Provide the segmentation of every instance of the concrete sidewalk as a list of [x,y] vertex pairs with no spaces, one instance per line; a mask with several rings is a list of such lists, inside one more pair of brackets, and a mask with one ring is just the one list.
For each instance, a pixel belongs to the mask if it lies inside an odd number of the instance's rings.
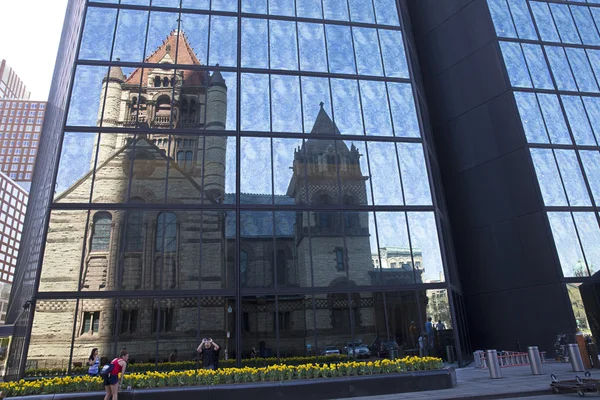
[[[570,363],[560,363],[552,361],[543,364],[544,375],[535,376],[531,374],[530,366],[511,367],[501,368],[503,379],[490,379],[488,370],[469,367],[456,370],[457,380],[457,386],[451,389],[405,393],[400,393],[388,395],[352,398],[352,400],[388,400],[411,399],[434,399],[438,400],[451,399],[498,399],[519,398],[552,394],[550,386],[551,380],[550,375],[555,374],[559,380],[568,379],[574,379],[576,374],[583,378],[583,373],[574,373]],[[592,378],[600,379],[600,370],[590,370]]]

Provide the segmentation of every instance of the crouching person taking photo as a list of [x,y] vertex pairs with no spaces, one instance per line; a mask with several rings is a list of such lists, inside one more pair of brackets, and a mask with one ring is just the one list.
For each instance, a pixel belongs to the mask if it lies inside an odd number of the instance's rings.
[[122,383],[129,357],[127,350],[122,350],[119,357],[114,359],[110,364],[104,366],[100,372],[100,376],[104,379],[104,386],[106,393],[104,400],[118,400],[118,395],[119,389]]

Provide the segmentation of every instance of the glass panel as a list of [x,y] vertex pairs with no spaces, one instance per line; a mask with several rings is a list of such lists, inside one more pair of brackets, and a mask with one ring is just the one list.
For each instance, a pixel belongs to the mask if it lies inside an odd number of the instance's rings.
[[[237,66],[237,18],[232,17],[216,16],[212,15],[210,22],[210,40],[208,65]],[[224,4],[232,4],[237,10],[237,2],[225,1]],[[216,8],[215,0],[212,0],[212,9]]]
[[368,146],[371,180],[372,187],[375,205],[393,205],[404,204],[402,188],[398,166],[396,149],[394,143],[380,142],[369,142]]
[[268,32],[268,22],[264,20],[244,18],[242,21],[242,52],[241,57],[242,67],[268,68],[268,42],[267,38]]
[[57,177],[54,202],[62,202],[85,203],[90,202],[90,197],[92,178],[92,172],[96,155],[97,134],[89,133],[79,133],[65,132],[61,152]]
[[579,151],[579,152],[585,172],[588,181],[590,186],[591,191],[596,203],[600,203],[600,153],[597,151],[583,151]]
[[393,0],[374,0],[373,2],[375,9],[377,24],[390,25],[395,26],[399,26],[398,11],[396,7],[396,2]]
[[577,330],[582,332],[591,336],[592,332],[588,321],[584,304],[580,290],[581,284],[577,283],[568,283],[565,284],[569,297],[571,305],[575,319]]
[[385,82],[369,81],[359,81],[360,88],[361,102],[366,134],[370,136],[393,136],[393,129],[391,121],[391,117],[387,99]]
[[[82,66],[78,66],[75,72],[75,76],[71,96],[71,100],[67,120],[67,125],[76,126],[95,126],[101,122],[102,114],[103,99],[105,94],[105,87],[103,84],[103,79],[108,73],[107,67]],[[115,84],[110,84],[111,92],[109,96],[115,95],[120,91]]]
[[236,1],[224,0],[210,0],[211,2],[211,9],[213,10],[224,11],[235,12],[238,10],[237,7],[237,3]]
[[571,139],[561,108],[557,95],[538,93],[537,96],[542,112],[546,127],[552,143],[555,144],[571,144]]
[[323,16],[322,4],[321,0],[296,0],[297,14],[298,17],[323,19]]
[[[351,323],[349,311],[349,305],[348,294],[343,292],[338,292],[329,294],[320,294],[315,296],[315,315],[310,314],[316,323],[316,334],[318,342],[313,344],[309,342],[311,352],[320,355],[329,353],[336,354],[336,350],[342,355],[347,356],[348,354],[352,355],[352,345],[353,341]],[[359,347],[363,353],[369,352],[366,346]],[[307,319],[307,326],[314,326],[314,322]],[[358,308],[353,307],[353,312],[358,313]],[[350,343],[350,349],[347,347]]]
[[397,143],[401,172],[406,205],[431,205],[432,203],[426,164],[422,145],[417,143]]
[[310,260],[306,253],[300,254],[297,249],[304,233],[297,229],[297,222],[303,220],[303,213],[299,212],[288,212],[280,211],[274,213],[275,245],[275,251],[273,252],[272,269],[275,271],[274,280],[280,288],[291,287],[311,287],[311,275]]
[[267,0],[243,0],[242,3],[242,12],[253,13],[263,14],[267,14]]
[[79,59],[100,60],[109,60],[111,51],[116,19],[117,11],[113,9],[104,9],[88,7],[86,15],[86,18],[79,55]]
[[580,6],[570,6],[570,8],[576,23],[583,42],[583,44],[592,45],[596,45],[600,44],[600,37],[593,19],[591,15],[588,7]]
[[298,55],[296,37],[296,22],[269,20],[270,54],[270,67],[273,69],[294,70],[298,70]]
[[563,103],[569,124],[577,145],[597,145],[591,127],[580,97],[576,96],[568,96],[562,95],[561,99]]
[[[82,251],[90,252],[87,240],[91,232],[86,231],[92,223],[87,210],[55,210],[51,212],[49,223],[43,261],[41,269],[39,289],[40,292],[72,291],[78,291],[78,281],[82,266]],[[96,282],[96,290],[101,286],[107,284],[106,277],[101,274]],[[90,264],[96,264],[97,258],[93,257],[86,261],[86,268],[90,268]],[[106,269],[108,255],[104,256],[99,269]],[[67,253],[70,257],[64,257]]]
[[539,30],[542,41],[556,42],[560,42],[560,41],[552,15],[549,8],[548,4],[543,2],[533,1],[535,2],[530,2],[530,4],[535,20],[537,26]]
[[207,10],[211,7],[209,7],[210,0],[182,0],[182,8],[186,8],[197,9]]
[[342,0],[323,0],[323,7],[325,19],[338,20],[348,21],[348,7],[346,1]]
[[[309,220],[302,223],[310,224],[311,242],[312,263],[314,284],[315,287],[335,287],[344,288],[349,285],[348,272],[349,260],[360,259],[356,252],[357,250],[345,246],[343,225],[342,220],[342,214],[338,212],[319,211],[308,214]],[[322,201],[319,205],[326,203],[326,195],[319,195]],[[302,246],[304,251],[308,251],[307,243]],[[362,268],[370,268],[370,262],[365,267],[363,264]]]
[[243,137],[241,140],[241,179],[240,188],[241,192],[253,196],[244,196],[240,199],[242,203],[260,204],[271,204],[273,200],[272,198],[271,157],[271,138],[261,138]]
[[273,138],[273,160],[275,204],[307,204],[306,196],[305,165],[308,169],[305,159],[303,141],[299,139],[291,139]]
[[542,116],[534,93],[514,92],[515,98],[525,133],[528,143],[549,143],[548,138]]
[[299,46],[300,54],[300,66],[301,70],[305,71],[328,72],[324,33],[324,26],[321,24],[305,23],[298,23]]
[[[363,28],[353,27],[352,32],[356,55],[358,74],[368,75],[383,76],[382,58],[379,52],[379,46],[373,44],[378,43],[378,37],[377,30],[370,28]],[[401,47],[402,42],[398,42],[396,46]]]
[[547,212],[551,227],[562,270],[565,277],[576,277],[589,276],[584,260],[582,251],[578,241],[578,237],[570,212]]
[[372,255],[376,269],[381,268],[381,283],[388,285],[403,285],[415,283],[423,283],[423,253],[421,249],[413,248],[412,254],[410,245],[406,221],[406,214],[403,212],[376,212],[377,224],[377,236],[371,234],[371,241],[377,240],[379,245],[379,252]]
[[334,25],[325,25],[329,63],[330,72],[337,73],[356,74],[356,67],[354,61],[354,52],[350,27]]
[[[400,348],[399,353],[399,357],[412,356],[419,356],[423,349],[419,343],[423,343],[423,348],[425,343],[420,337],[424,330],[424,325],[420,322],[425,320],[426,305],[428,300],[425,291],[395,291],[384,293],[385,299],[385,306],[391,338],[395,339]],[[417,304],[417,292],[420,304]]]
[[540,46],[536,45],[522,43],[524,53],[531,76],[535,88],[548,89],[555,89],[543,54]]
[[600,139],[600,98],[594,97],[582,97],[588,117],[594,131],[597,140]]
[[587,206],[591,205],[588,193],[583,178],[575,152],[572,150],[559,150],[555,150],[556,157],[568,197],[571,206]]
[[272,130],[276,132],[302,132],[301,102],[300,97],[300,78],[295,76],[271,75],[271,81],[272,103]]
[[407,215],[413,253],[418,254],[419,249],[422,253],[422,265],[423,273],[422,278],[425,283],[440,282],[445,281],[436,224],[435,217],[433,212],[418,212],[412,213],[408,212]]
[[566,48],[566,51],[578,86],[580,91],[593,92],[597,92],[599,91],[597,82],[585,53],[584,49]]
[[508,6],[505,0],[488,0],[488,4],[494,25],[496,30],[496,34],[500,37],[517,37],[515,29]]
[[600,51],[596,50],[588,49],[586,49],[587,54],[590,64],[591,62],[591,67],[594,73],[596,80],[600,79]]
[[269,75],[255,74],[242,74],[241,79],[242,88],[241,89],[241,130],[258,131],[271,131],[270,112],[270,97],[269,93],[270,83]]
[[274,286],[275,271],[273,267],[273,263],[275,255],[274,250],[273,230],[274,226],[273,215],[272,211],[243,211],[240,215],[240,226],[241,231],[240,244],[240,251],[246,254],[240,254],[240,281],[241,287],[249,287],[270,288]]
[[545,46],[546,53],[559,90],[577,91],[578,90],[572,75],[571,70],[562,47]]
[[371,1],[357,0],[348,0],[350,11],[350,16],[352,21],[354,22],[375,23],[374,9]]
[[[249,363],[258,363],[262,361],[268,364],[267,359],[271,359],[277,357],[278,346],[277,339],[277,311],[275,295],[268,295],[266,296],[246,296],[242,297],[241,318],[242,324],[241,328],[242,336],[242,347],[241,351],[242,365]],[[280,324],[280,333],[286,324],[286,318],[292,318],[283,311],[279,316],[281,319]]]
[[500,46],[502,51],[507,69],[511,84],[514,87],[522,87],[531,88],[532,86],[530,75],[519,43],[500,42]]
[[580,238],[586,259],[587,264],[590,275],[594,274],[598,271],[600,264],[600,248],[597,243],[600,243],[600,230],[597,219],[595,217],[595,213],[591,212],[574,212],[573,215]]
[[538,149],[534,148],[530,150],[544,202],[545,206],[566,206],[568,205],[556,162],[552,150],[548,149]]
[[395,136],[400,137],[420,137],[420,132],[416,114],[416,110],[411,85],[403,83],[396,83],[388,82],[387,84],[395,133]]
[[409,72],[403,43],[402,32],[389,30],[379,30],[379,37],[385,70],[385,75],[389,77],[405,78],[409,78]]
[[[32,323],[32,328],[27,356],[27,369],[58,368],[67,368],[68,366],[75,319],[76,300],[37,300],[36,311]],[[85,334],[89,337],[94,336],[84,351],[78,341],[76,347],[73,360],[81,362],[89,357],[91,348],[95,345],[97,335],[91,335]],[[78,326],[83,330],[83,311],[78,317]],[[55,348],[52,355],[48,354],[48,346]],[[57,335],[48,335],[50,331],[57,332]],[[103,353],[108,349],[103,348]]]
[[570,13],[567,5],[559,4],[550,4],[550,7],[561,38],[563,43],[581,43],[578,33],[573,20]]
[[[373,256],[377,257],[377,249],[376,240],[371,239],[376,236],[374,214],[365,212],[347,212],[342,213],[344,227],[345,245],[347,249],[346,253],[337,253],[336,256],[341,256],[340,262],[345,262],[347,266],[349,281],[360,286],[367,286],[381,284],[381,278],[379,272],[379,267],[374,266]],[[344,195],[344,204],[356,204],[356,200],[349,194]]]
[[142,62],[146,54],[151,54],[152,48],[148,47],[148,50],[145,54],[146,33],[149,15],[147,11],[129,10],[120,10],[117,25],[113,54],[113,60],[119,59],[124,62]]
[[[290,357],[305,357],[309,356],[306,344],[314,342],[314,330],[307,327],[314,325],[313,321],[312,298],[305,295],[290,295],[278,295],[278,308],[277,319],[279,330],[279,355],[285,364]],[[260,355],[260,342],[257,348]]]
[[295,0],[269,0],[269,14],[276,15],[295,16]]
[[[331,121],[332,111],[330,96],[330,91],[329,78],[301,77],[303,111],[304,133],[316,133],[320,132],[329,133],[334,133],[333,122]],[[323,109],[323,114],[318,125],[317,122],[318,115],[320,114]]]
[[[430,355],[445,358],[447,357],[446,346],[455,346],[454,333],[448,297],[446,289],[426,290],[427,302],[426,312],[427,316],[427,321],[425,326],[429,344],[430,348]],[[430,332],[427,332],[427,328],[429,328]],[[429,326],[427,322],[432,323]]]
[[358,90],[358,82],[354,80],[342,79],[331,79],[331,88],[333,100],[333,118],[336,128],[343,134],[360,135],[364,135],[361,113],[360,100]]
[[[209,16],[197,14],[181,14],[181,20],[180,27],[186,34],[181,36],[186,40],[184,41],[179,40],[178,59],[178,63],[183,64],[197,64],[193,57],[188,57],[189,53],[193,53],[201,65],[206,65],[208,57],[209,23]],[[193,52],[188,51],[185,41],[189,44],[189,49],[193,49]]]
[[508,0],[508,5],[509,3],[511,13],[516,27],[519,38],[523,39],[527,39],[536,40],[538,39],[531,17],[531,15],[527,6],[527,0]]

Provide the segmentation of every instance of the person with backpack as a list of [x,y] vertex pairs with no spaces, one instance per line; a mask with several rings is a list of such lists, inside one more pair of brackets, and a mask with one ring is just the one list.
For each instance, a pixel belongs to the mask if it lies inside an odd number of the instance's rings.
[[87,364],[89,366],[88,371],[88,375],[92,377],[94,377],[98,376],[99,370],[100,356],[99,358],[98,352],[98,348],[93,348],[92,350],[89,358]]
[[[104,385],[106,393],[104,400],[118,400],[119,387],[122,383],[129,355],[127,350],[122,350],[119,358],[115,358],[110,364],[104,366],[100,372],[100,376],[104,379]],[[119,379],[119,374],[121,375]]]

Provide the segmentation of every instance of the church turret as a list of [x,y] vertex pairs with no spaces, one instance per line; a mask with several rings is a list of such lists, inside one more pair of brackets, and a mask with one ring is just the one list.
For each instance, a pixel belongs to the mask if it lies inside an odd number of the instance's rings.
[[[200,151],[204,146],[204,189],[209,199],[219,201],[224,195],[226,159],[226,152],[227,138],[222,136],[206,136],[203,142],[199,143]],[[221,73],[217,70],[210,77],[207,93],[206,120],[206,130],[225,130],[227,114],[227,88],[226,83]],[[198,156],[198,160],[201,162],[202,158]]]
[[[98,113],[97,125],[104,127],[113,127],[118,126],[121,108],[122,86],[125,79],[122,69],[118,66],[110,67],[108,75],[104,77],[103,81]],[[114,153],[116,145],[116,135],[102,135],[100,143],[100,147],[98,157],[98,165],[103,162]],[[95,152],[94,151],[91,163],[93,169]],[[94,144],[94,150],[96,149],[97,144]]]

